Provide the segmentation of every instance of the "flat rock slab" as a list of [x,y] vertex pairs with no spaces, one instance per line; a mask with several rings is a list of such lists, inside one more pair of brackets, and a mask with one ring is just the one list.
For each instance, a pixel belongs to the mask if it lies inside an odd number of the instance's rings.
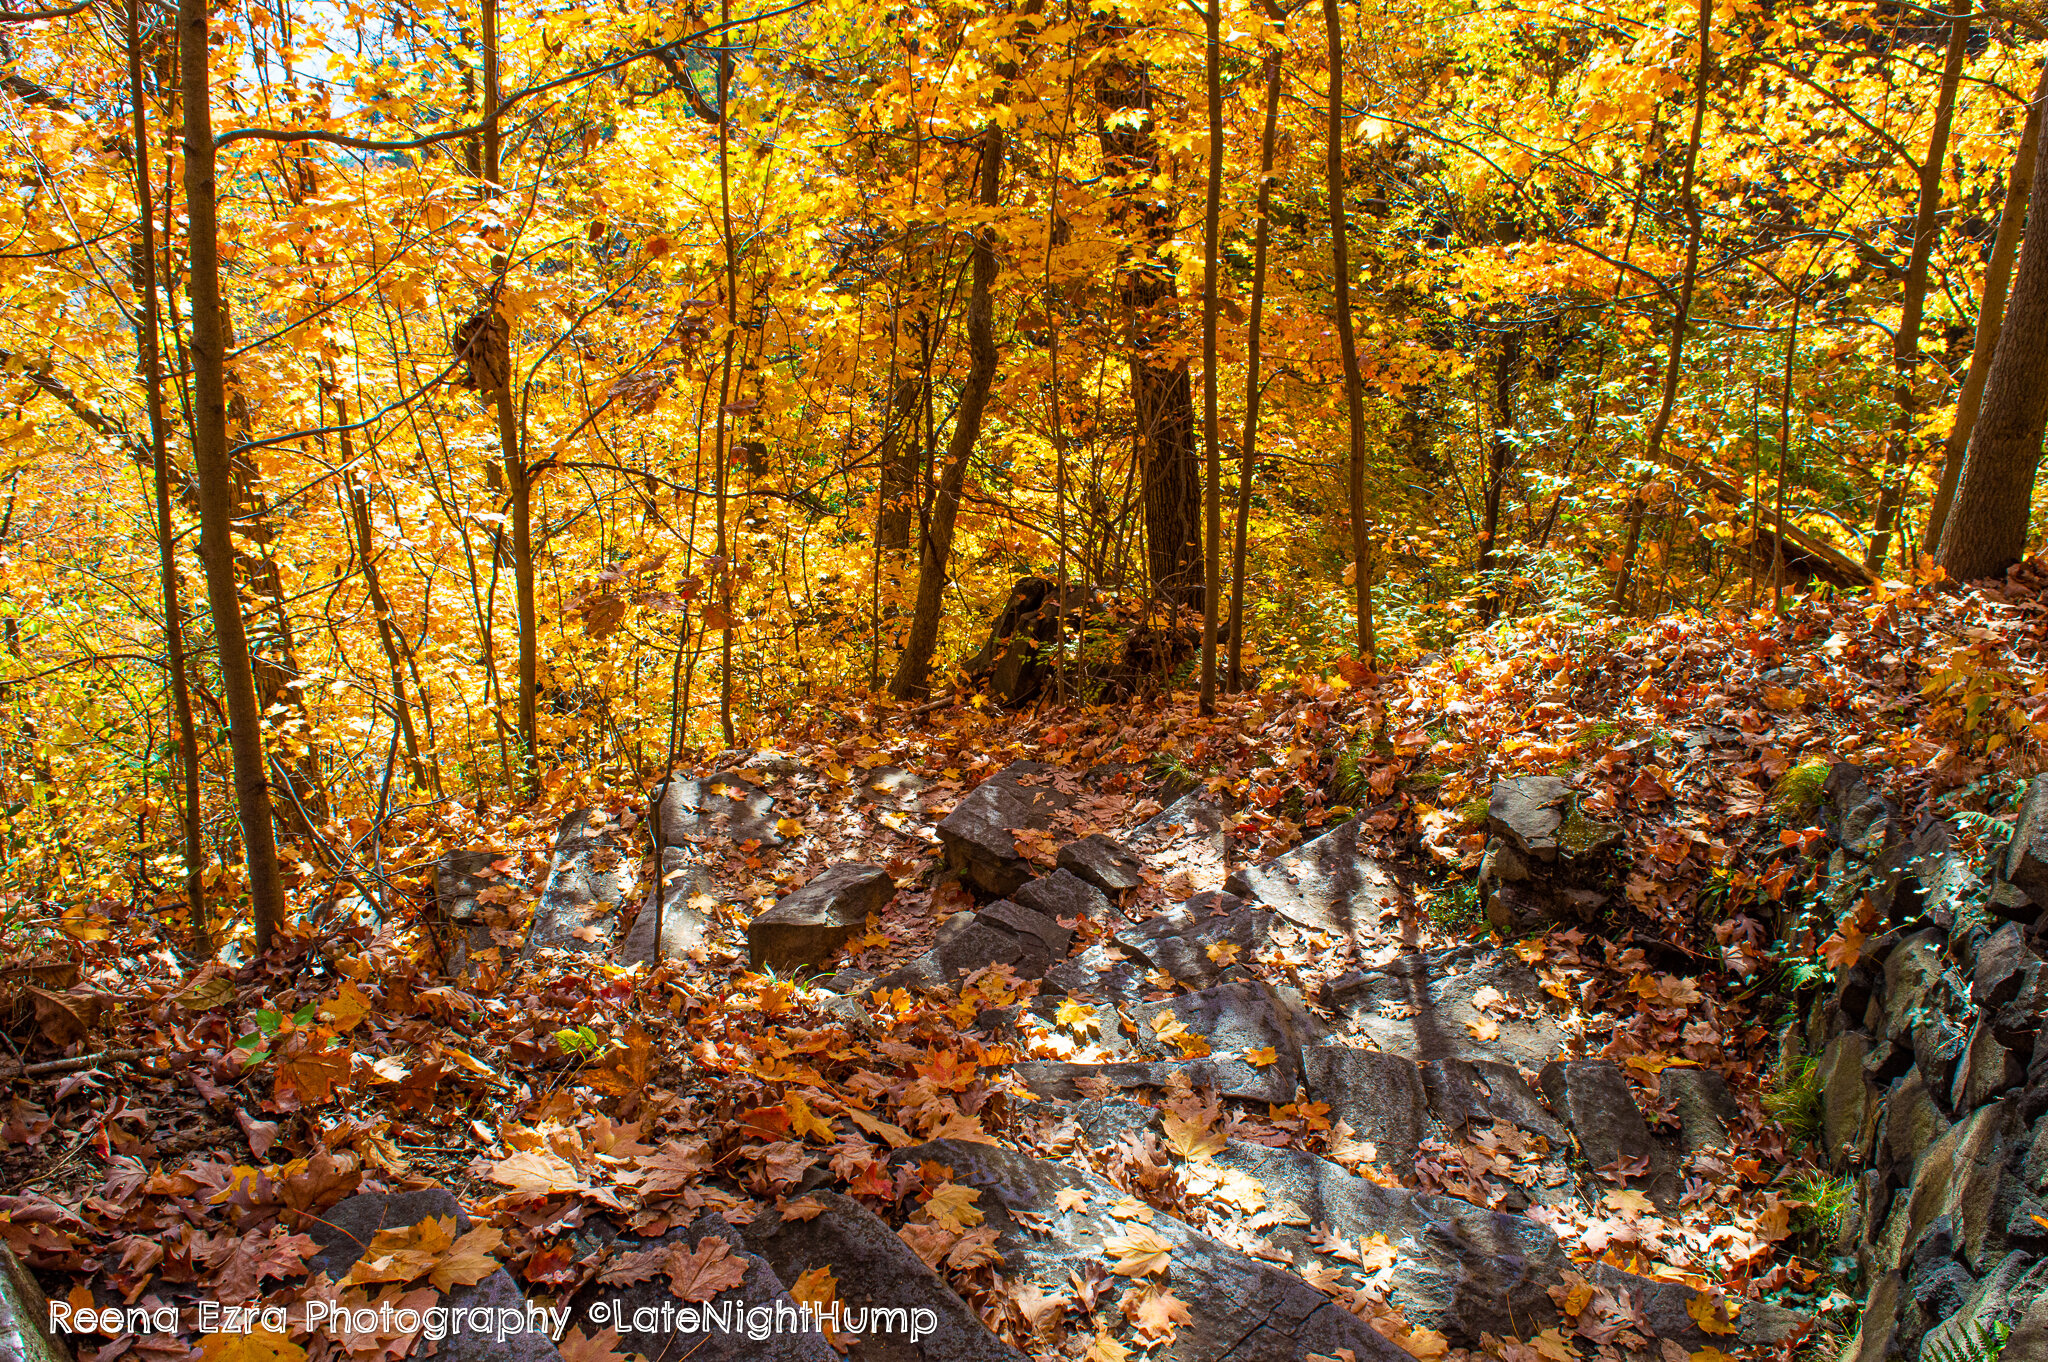
[[[1380,1049],[1425,1061],[1451,1058],[1496,1060],[1534,1065],[1547,1061],[1562,1050],[1566,1038],[1534,974],[1510,954],[1484,947],[1465,946],[1399,957],[1380,969],[1347,974],[1325,986],[1323,1002],[1344,1015],[1350,1028],[1371,1037]],[[1504,1002],[1492,1003],[1494,993]]]
[[1530,1133],[1543,1136],[1553,1147],[1568,1148],[1570,1135],[1515,1067],[1491,1060],[1444,1059],[1422,1065],[1422,1077],[1432,1111],[1444,1125],[1454,1130],[1486,1126],[1501,1120]]
[[[606,1238],[611,1262],[625,1254],[676,1245],[694,1248],[707,1238],[722,1238],[745,1267],[743,1282],[694,1307],[696,1315],[677,1320],[674,1313],[682,1307],[665,1273],[625,1286],[589,1285],[572,1299],[573,1323],[593,1339],[606,1327],[618,1331],[622,1352],[637,1352],[649,1358],[690,1358],[694,1362],[749,1362],[757,1358],[775,1362],[837,1362],[838,1355],[819,1332],[780,1330],[758,1339],[750,1334],[748,1315],[755,1311],[794,1306],[782,1281],[764,1259],[746,1250],[740,1234],[715,1214],[707,1214],[688,1227],[679,1227],[658,1239],[604,1235],[610,1227],[599,1224],[595,1237]],[[594,1319],[592,1307],[601,1305],[604,1323]],[[672,1323],[662,1328],[664,1306]]]
[[1044,974],[1040,1000],[1046,1005],[1041,1009],[1048,1017],[1057,1006],[1058,997],[1068,994],[1088,1003],[1114,1005],[1140,1002],[1159,991],[1147,978],[1149,964],[1122,949],[1116,942],[1097,943],[1051,966]]
[[[1260,981],[1224,983],[1196,992],[1129,1008],[1137,1032],[1135,1046],[1152,1060],[1169,1061],[1185,1057],[1181,1047],[1158,1034],[1162,1025],[1172,1032],[1174,1023],[1209,1043],[1209,1059],[1222,1079],[1220,1086],[1227,1096],[1254,1096],[1277,1090],[1287,1095],[1276,1100],[1290,1101],[1301,1076],[1301,1051],[1305,1021],[1278,993]],[[1248,1056],[1263,1054],[1272,1051],[1272,1063],[1254,1063]]]
[[[339,1281],[366,1251],[378,1230],[408,1228],[431,1218],[455,1217],[458,1233],[466,1233],[471,1226],[450,1191],[437,1187],[399,1194],[367,1193],[349,1197],[309,1222],[303,1229],[320,1247],[306,1263],[308,1277],[324,1273]],[[546,1332],[511,1332],[500,1342],[493,1331],[478,1332],[464,1329],[439,1342],[435,1357],[450,1362],[487,1362],[491,1359],[511,1359],[515,1362],[557,1362],[560,1354]],[[527,1303],[515,1280],[502,1268],[476,1284],[441,1294],[441,1303],[454,1309],[472,1309],[526,1313]]]
[[896,893],[893,879],[885,868],[866,863],[838,862],[812,878],[804,886],[752,920],[748,929],[750,960],[755,968],[822,967],[852,938],[863,931],[868,915],[880,913]]
[[1233,895],[1207,892],[1168,912],[1115,934],[1117,943],[1175,981],[1194,989],[1206,988],[1222,980],[1227,970],[1240,961],[1248,963],[1269,940],[1278,917],[1271,910],[1246,905]]
[[1186,871],[1194,887],[1204,889],[1219,886],[1228,875],[1233,850],[1228,818],[1222,809],[1194,794],[1175,800],[1162,811],[1130,831],[1124,841],[1159,872],[1170,877],[1174,872]]
[[1112,897],[1140,887],[1144,882],[1145,862],[1120,842],[1102,833],[1093,833],[1060,848],[1057,857],[1058,868],[1068,871]]
[[922,813],[921,797],[931,784],[927,779],[901,767],[884,765],[861,772],[851,781],[857,798],[905,813]]
[[1304,1085],[1313,1099],[1330,1106],[1329,1119],[1348,1123],[1358,1139],[1372,1142],[1376,1151],[1375,1164],[1395,1171],[1411,1168],[1429,1127],[1430,1113],[1424,1084],[1417,1063],[1400,1056],[1333,1043],[1307,1046],[1302,1050]]
[[738,843],[754,840],[765,846],[780,845],[783,839],[775,828],[777,817],[773,798],[760,785],[761,774],[727,769],[704,776],[674,776],[660,787],[654,814],[659,845],[664,848],[716,840]]
[[1553,1231],[1524,1217],[1494,1212],[1463,1201],[1379,1185],[1307,1152],[1232,1141],[1216,1161],[1259,1182],[1280,1222],[1269,1237],[1299,1267],[1340,1264],[1309,1243],[1307,1230],[1325,1224],[1352,1241],[1383,1233],[1399,1254],[1385,1279],[1389,1297],[1416,1326],[1437,1329],[1458,1344],[1477,1344],[1480,1334],[1532,1334],[1558,1317],[1548,1289],[1561,1283],[1569,1260]]
[[707,868],[691,860],[689,849],[673,846],[662,848],[659,873],[620,948],[619,957],[623,963],[655,963],[660,960],[680,958],[709,943],[711,919],[691,902],[700,894],[710,894],[715,887]]
[[940,925],[931,950],[876,982],[876,988],[939,988],[979,971],[1001,965],[1010,966],[1020,978],[1039,979],[1069,950],[1072,933],[1043,915],[1006,900],[998,900],[978,910],[953,915]]
[[1054,768],[1039,762],[1016,762],[984,781],[958,803],[937,826],[947,866],[985,894],[1007,897],[1037,873],[1017,847],[1012,832],[1019,829],[1050,833],[1055,828],[1055,816],[1070,807],[1072,799],[1053,785]]
[[1032,1061],[1014,1065],[1007,1071],[1010,1077],[1036,1096],[1065,1101],[1083,1100],[1101,1093],[1166,1087],[1178,1076],[1197,1088],[1214,1088],[1227,1097],[1282,1105],[1293,1098],[1293,1085],[1277,1072],[1279,1065],[1261,1071],[1239,1061],[1198,1058],[1174,1061],[1116,1061],[1100,1063],[1057,1061]]
[[862,1330],[853,1356],[878,1362],[919,1362],[943,1358],[947,1362],[1026,1362],[1023,1355],[996,1337],[968,1307],[885,1222],[854,1200],[829,1190],[810,1193],[826,1209],[808,1220],[785,1219],[769,1210],[741,1231],[748,1248],[766,1260],[781,1280],[792,1284],[806,1272],[823,1266],[831,1271],[841,1307],[864,1312],[875,1310],[929,1311],[937,1325],[922,1341],[912,1342],[908,1330],[885,1327]]
[[1050,874],[1037,877],[1022,884],[1008,896],[1014,901],[1051,919],[1078,922],[1085,920],[1104,921],[1120,920],[1114,906],[1101,889],[1065,869],[1057,869]]
[[1577,811],[1571,786],[1561,778],[1532,776],[1497,780],[1490,789],[1487,821],[1490,834],[1510,844],[1520,856],[1543,865],[1559,861],[1589,860],[1620,844],[1624,834],[1619,825],[1591,821]]
[[568,815],[557,834],[548,878],[527,933],[522,955],[530,960],[540,949],[557,949],[576,954],[608,952],[623,904],[636,892],[638,851],[630,834],[622,830],[603,808],[586,808]]
[[1732,1345],[1767,1346],[1792,1340],[1804,1326],[1809,1316],[1766,1302],[1745,1302],[1735,1319],[1735,1334],[1708,1335],[1687,1312],[1687,1305],[1700,1294],[1686,1283],[1648,1278],[1626,1272],[1600,1262],[1592,1270],[1591,1280],[1640,1314],[1655,1338],[1671,1340],[1689,1349],[1702,1349],[1711,1345],[1725,1350]]
[[1662,1204],[1677,1193],[1670,1153],[1655,1141],[1618,1064],[1603,1060],[1552,1061],[1543,1067],[1538,1080],[1551,1106],[1569,1126],[1586,1163],[1596,1171],[1614,1164],[1647,1161],[1647,1173],[1629,1179],[1628,1185],[1649,1188],[1651,1196]]
[[[1172,1362],[1297,1362],[1313,1354],[1333,1357],[1346,1348],[1357,1362],[1414,1362],[1410,1356],[1297,1277],[1230,1248],[1164,1214],[1155,1214],[1145,1227],[1172,1246],[1165,1284],[1190,1313],[1171,1344],[1145,1356]],[[1036,1160],[1000,1146],[944,1140],[896,1151],[891,1160],[898,1165],[930,1162],[950,1167],[952,1180],[980,1190],[975,1206],[996,1231],[1005,1276],[1012,1284],[1028,1282],[1048,1295],[1068,1289],[1069,1273],[1110,1258],[1105,1242],[1131,1234],[1140,1224],[1117,1219],[1108,1210],[1127,1195],[1098,1178],[1069,1167]],[[1085,1203],[1063,1210],[1057,1201],[1062,1191],[1082,1193]],[[1105,1309],[1096,1318],[1121,1330],[1114,1311]]]
[[1342,938],[1358,939],[1377,935],[1384,920],[1397,916],[1408,897],[1403,879],[1396,870],[1373,859],[1361,846],[1365,823],[1357,818],[1267,863],[1233,872],[1223,884],[1228,892],[1265,905],[1300,926]]
[[504,883],[504,877],[491,870],[493,862],[501,858],[498,852],[475,849],[459,849],[448,852],[433,862],[431,872],[437,913],[452,935],[445,968],[454,976],[466,975],[469,956],[497,945],[489,919],[490,908],[479,897],[487,890]]

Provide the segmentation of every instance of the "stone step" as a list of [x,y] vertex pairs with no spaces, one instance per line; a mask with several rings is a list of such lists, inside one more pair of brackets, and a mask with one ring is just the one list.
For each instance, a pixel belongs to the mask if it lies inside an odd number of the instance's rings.
[[450,937],[444,964],[449,975],[460,978],[469,976],[471,955],[498,945],[493,933],[494,915],[500,928],[509,924],[504,907],[486,903],[482,895],[505,880],[490,868],[502,853],[481,849],[456,849],[445,854],[432,863],[431,874],[437,920]]
[[1018,849],[1012,832],[1021,829],[1049,834],[1055,827],[1055,816],[1069,808],[1073,799],[1053,784],[1055,768],[1039,762],[1015,762],[976,786],[937,826],[947,866],[982,893],[997,897],[1008,896],[1037,874],[1029,861]]
[[1543,990],[1535,975],[1511,954],[1487,947],[1469,945],[1400,956],[1378,969],[1349,972],[1325,985],[1321,1001],[1344,1017],[1346,1029],[1369,1037],[1380,1049],[1427,1061],[1450,1058],[1495,1060],[1534,1067],[1565,1051],[1566,1034],[1556,1018],[1557,1004]]
[[657,787],[652,801],[656,843],[661,849],[722,840],[736,845],[752,840],[770,848],[784,841],[775,826],[778,817],[773,797],[760,787],[763,773],[723,768],[705,776],[674,775]]
[[550,870],[527,933],[521,958],[531,959],[544,948],[575,954],[608,953],[625,903],[638,892],[639,837],[623,827],[602,807],[589,807],[572,812],[560,826],[553,849]]
[[1364,850],[1364,818],[1356,818],[1261,865],[1234,871],[1222,887],[1241,898],[1264,904],[1297,925],[1345,940],[1361,941],[1383,934],[1385,923],[1396,920],[1409,898],[1410,873],[1376,860]]

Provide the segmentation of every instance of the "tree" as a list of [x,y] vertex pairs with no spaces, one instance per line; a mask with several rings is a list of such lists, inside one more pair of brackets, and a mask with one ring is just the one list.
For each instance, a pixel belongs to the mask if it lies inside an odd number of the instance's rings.
[[1203,335],[1204,379],[1204,437],[1206,456],[1206,521],[1203,604],[1204,616],[1199,706],[1204,714],[1214,713],[1217,682],[1217,646],[1220,598],[1221,498],[1221,452],[1219,443],[1217,321],[1219,253],[1218,249],[1224,144],[1221,73],[1220,0],[1208,0],[1204,8],[1206,85],[1209,133],[1204,224]]
[[1372,612],[1370,531],[1365,495],[1365,427],[1363,389],[1350,296],[1346,194],[1342,146],[1344,124],[1342,41],[1338,0],[1323,0],[1328,62],[1326,187],[1332,228],[1332,280],[1341,353],[1349,445],[1347,482],[1353,557],[1353,577],[1358,653],[1371,665],[1375,662],[1376,644]]

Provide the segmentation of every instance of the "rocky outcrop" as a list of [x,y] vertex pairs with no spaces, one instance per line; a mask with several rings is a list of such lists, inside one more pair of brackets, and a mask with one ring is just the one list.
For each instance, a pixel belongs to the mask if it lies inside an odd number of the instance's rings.
[[569,815],[558,831],[548,877],[527,934],[522,954],[530,960],[541,949],[556,949],[575,954],[593,954],[609,951],[623,904],[635,893],[639,855],[636,839],[603,808],[586,808]]
[[1622,828],[1586,817],[1570,785],[1560,778],[1531,776],[1495,781],[1488,802],[1488,838],[1477,881],[1489,920],[1505,937],[1521,937],[1558,922],[1595,921],[1609,905],[1613,891],[1615,849],[1622,843]]
[[894,882],[885,868],[864,863],[840,862],[819,873],[799,889],[753,919],[748,928],[750,960],[755,968],[822,967],[851,939],[862,931],[869,915],[881,912],[895,894]]
[[1055,825],[1054,816],[1069,807],[1072,798],[1053,785],[1053,768],[1037,762],[1016,762],[989,778],[958,802],[937,828],[944,849],[945,865],[982,893],[998,897],[1008,896],[1036,875],[1032,864],[1019,849],[1013,834],[1020,830],[1049,835]]

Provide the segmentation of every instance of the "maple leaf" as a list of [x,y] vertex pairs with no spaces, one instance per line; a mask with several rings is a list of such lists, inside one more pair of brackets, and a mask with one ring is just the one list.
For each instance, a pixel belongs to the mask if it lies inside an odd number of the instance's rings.
[[1574,1362],[1576,1354],[1569,1340],[1554,1327],[1539,1332],[1532,1341],[1538,1355],[1552,1362]]
[[1838,970],[1847,969],[1859,960],[1864,939],[1864,934],[1855,921],[1845,921],[1820,947],[1821,954],[1831,967]]
[[1711,1335],[1727,1335],[1736,1332],[1731,1304],[1721,1293],[1714,1291],[1702,1291],[1689,1298],[1686,1304],[1686,1313],[1702,1331]]
[[1055,1013],[1055,1021],[1057,1025],[1084,1031],[1097,1029],[1096,1009],[1069,997],[1061,1002]]
[[344,981],[338,990],[335,998],[322,1004],[318,1016],[338,1033],[346,1033],[362,1022],[372,1011],[371,1000],[352,983]]
[[1195,1123],[1182,1118],[1177,1112],[1166,1112],[1163,1117],[1163,1125],[1168,1149],[1184,1159],[1207,1161],[1224,1150],[1226,1143],[1223,1137],[1209,1128],[1205,1123]]
[[1236,942],[1218,941],[1210,944],[1206,949],[1205,953],[1211,962],[1224,967],[1234,964],[1241,952],[1241,948]]
[[[814,1196],[806,1196],[787,1201],[778,1207],[779,1214],[784,1221],[806,1222],[822,1214],[825,1209],[825,1205]],[[871,1149],[872,1145],[863,1147]]]
[[1649,1198],[1640,1191],[1627,1189],[1606,1192],[1602,1199],[1604,1205],[1624,1215],[1639,1215],[1653,1213],[1654,1207]]
[[427,1278],[430,1284],[444,1292],[458,1286],[471,1286],[499,1271],[500,1263],[491,1255],[503,1245],[503,1235],[496,1227],[478,1225],[458,1239],[434,1265]]
[[813,1314],[820,1319],[826,1342],[841,1354],[847,1353],[849,1342],[831,1323],[832,1315],[830,1308],[836,1299],[837,1281],[829,1267],[820,1266],[808,1270],[799,1275],[788,1289],[791,1299],[799,1305],[808,1304],[814,1307]]
[[1492,1041],[1498,1038],[1500,1031],[1498,1023],[1489,1018],[1484,1017],[1466,1021],[1464,1024],[1469,1033],[1478,1041]]
[[568,1332],[556,1345],[563,1362],[626,1362],[631,1355],[622,1350],[620,1337],[615,1328],[606,1327],[593,1336],[585,1335],[581,1325],[570,1327]]
[[381,1282],[408,1283],[426,1275],[454,1245],[455,1217],[427,1217],[416,1225],[383,1229],[376,1232],[369,1247],[338,1284],[344,1287]]
[[1168,1272],[1173,1245],[1148,1226],[1141,1225],[1126,1234],[1104,1239],[1104,1250],[1114,1258],[1113,1272],[1121,1276],[1134,1277],[1152,1274],[1164,1275]]
[[670,1278],[672,1294],[686,1303],[699,1303],[709,1301],[722,1292],[740,1286],[744,1280],[747,1268],[746,1260],[733,1254],[729,1242],[715,1234],[707,1234],[693,1250],[684,1251],[681,1244],[673,1246],[665,1269]]
[[994,1227],[984,1226],[967,1231],[946,1255],[946,1266],[957,1271],[969,1271],[982,1266],[1000,1266],[1004,1261],[996,1246],[997,1233]]
[[1133,1351],[1115,1340],[1107,1331],[1097,1331],[1081,1362],[1127,1362]]
[[978,1189],[948,1182],[932,1190],[923,1207],[924,1213],[932,1222],[955,1232],[962,1232],[983,1222],[986,1214],[973,1204],[981,1194]]
[[561,1192],[585,1190],[588,1185],[578,1171],[558,1154],[545,1149],[519,1151],[491,1165],[488,1175],[494,1182],[530,1196],[543,1196]]
[[619,1176],[621,1181],[631,1181],[647,1194],[671,1193],[682,1189],[712,1165],[704,1141],[669,1140],[652,1153],[639,1156],[634,1169]]
[[1244,1057],[1246,1062],[1256,1067],[1263,1068],[1270,1067],[1277,1063],[1278,1057],[1276,1047],[1268,1046],[1258,1049],[1244,1051]]
[[946,1254],[962,1237],[961,1233],[933,1223],[923,1222],[910,1222],[899,1228],[896,1234],[929,1266],[936,1270]]
[[1089,1196],[1086,1191],[1076,1188],[1062,1188],[1056,1194],[1055,1200],[1058,1208],[1063,1211],[1081,1210],[1088,1204]]
[[1173,1342],[1179,1325],[1192,1324],[1192,1316],[1187,1306],[1166,1287],[1155,1282],[1126,1294],[1121,1308],[1126,1318],[1130,1321],[1140,1340],[1149,1346]]
[[818,1116],[801,1096],[791,1095],[785,1099],[785,1105],[789,1111],[791,1131],[803,1137],[815,1138],[824,1143],[830,1143],[838,1137],[830,1118]]
[[214,1333],[203,1336],[198,1344],[203,1362],[305,1362],[307,1351],[282,1334],[256,1329],[240,1333]]

